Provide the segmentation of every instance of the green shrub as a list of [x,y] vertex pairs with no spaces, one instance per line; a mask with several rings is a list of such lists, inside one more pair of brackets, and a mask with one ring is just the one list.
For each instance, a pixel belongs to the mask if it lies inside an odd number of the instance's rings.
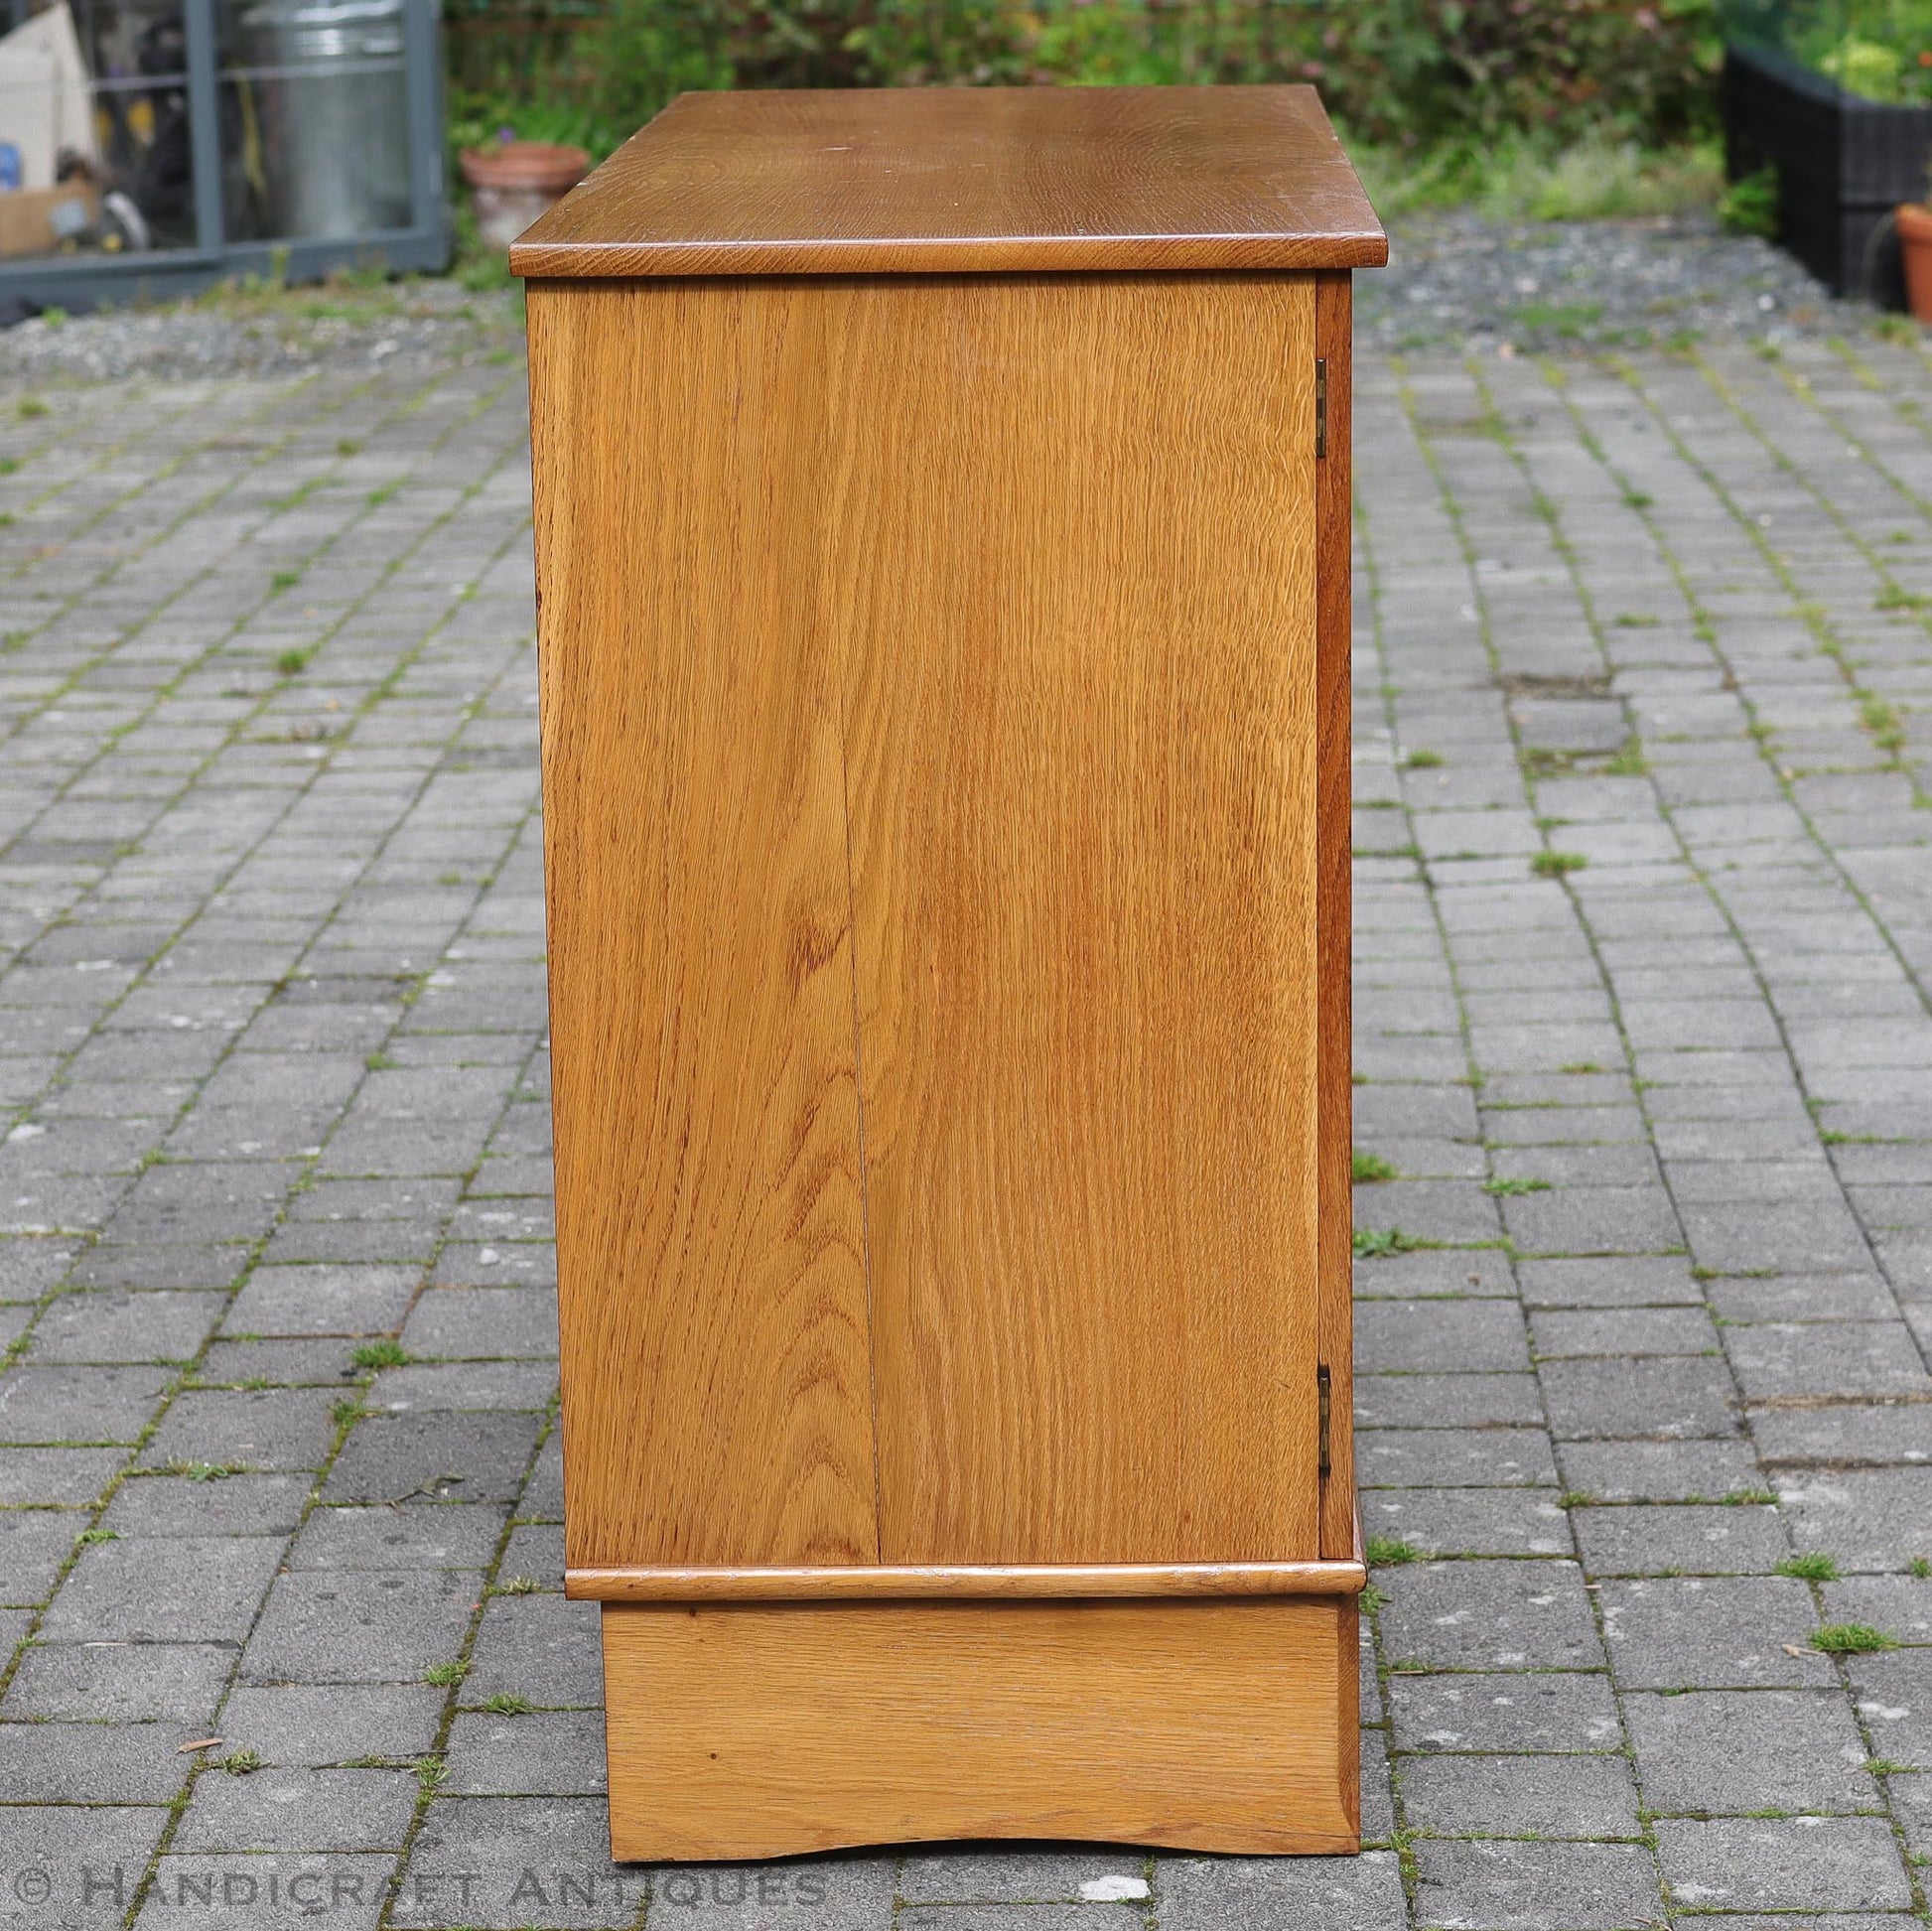
[[[1693,139],[1714,128],[1720,37],[1717,0],[794,0],[783,7],[751,0],[526,0],[505,12],[500,0],[450,0],[452,137],[460,146],[488,138],[503,125],[525,138],[574,140],[602,155],[681,90],[727,86],[1313,81],[1354,141],[1441,171],[1449,181],[1487,180],[1515,137],[1529,137],[1545,159],[1588,136],[1610,154]],[[1549,189],[1568,204],[1596,193],[1601,159]],[[1627,176],[1636,162],[1618,157],[1608,165]]]

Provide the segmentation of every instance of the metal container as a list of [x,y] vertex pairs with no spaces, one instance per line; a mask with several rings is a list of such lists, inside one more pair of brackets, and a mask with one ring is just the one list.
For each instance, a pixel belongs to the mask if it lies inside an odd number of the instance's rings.
[[275,235],[292,238],[348,237],[407,227],[412,215],[402,0],[264,0],[240,19],[246,56],[262,90],[269,213]]

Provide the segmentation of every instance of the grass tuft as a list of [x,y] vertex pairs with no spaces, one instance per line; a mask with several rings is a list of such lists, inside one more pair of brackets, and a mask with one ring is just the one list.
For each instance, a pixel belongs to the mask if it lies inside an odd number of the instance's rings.
[[1352,1177],[1354,1181],[1364,1183],[1382,1182],[1398,1177],[1398,1171],[1393,1163],[1380,1155],[1358,1149],[1352,1153]]
[[1837,1562],[1830,1555],[1822,1552],[1809,1552],[1785,1558],[1776,1565],[1775,1574],[1806,1581],[1825,1582],[1837,1580],[1839,1573]]
[[1403,1538],[1372,1534],[1366,1539],[1365,1552],[1368,1564],[1372,1567],[1402,1566],[1425,1560],[1425,1553]]
[[1864,1654],[1890,1650],[1899,1646],[1895,1638],[1869,1625],[1861,1623],[1823,1625],[1814,1631],[1812,1639],[1813,1647],[1826,1654]]
[[390,1337],[383,1337],[356,1345],[351,1358],[356,1367],[366,1370],[375,1370],[404,1366],[409,1358],[400,1342]]
[[1558,878],[1586,868],[1588,860],[1582,854],[1557,851],[1538,852],[1531,860],[1530,868],[1535,875],[1545,878]]

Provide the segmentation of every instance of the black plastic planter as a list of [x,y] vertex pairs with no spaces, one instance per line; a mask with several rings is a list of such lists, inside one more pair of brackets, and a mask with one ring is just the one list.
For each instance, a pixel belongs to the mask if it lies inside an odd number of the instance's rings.
[[1723,83],[1726,173],[1734,181],[1774,166],[1779,186],[1779,241],[1837,295],[1864,299],[1892,309],[1905,306],[1893,216],[1899,203],[1925,199],[1932,144],[1932,107],[1884,104],[1863,99],[1783,55],[1762,49],[1732,46],[1726,51]]

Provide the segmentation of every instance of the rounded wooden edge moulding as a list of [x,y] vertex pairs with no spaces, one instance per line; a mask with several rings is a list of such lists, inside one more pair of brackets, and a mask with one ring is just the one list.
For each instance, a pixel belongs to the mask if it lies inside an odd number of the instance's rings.
[[761,1601],[845,1599],[1220,1596],[1257,1595],[1355,1595],[1366,1585],[1366,1568],[1358,1556],[1355,1561],[1154,1565],[977,1566],[968,1565],[788,1568],[701,1568],[608,1567],[567,1569],[565,1593],[572,1599],[614,1602],[686,1601]]

